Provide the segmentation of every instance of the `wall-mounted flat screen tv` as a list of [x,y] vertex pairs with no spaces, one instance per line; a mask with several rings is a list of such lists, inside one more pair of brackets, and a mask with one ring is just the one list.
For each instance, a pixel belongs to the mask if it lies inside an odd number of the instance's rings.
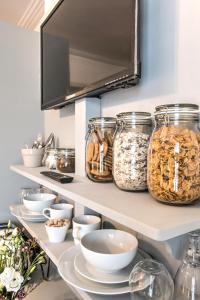
[[61,0],[56,6],[41,26],[41,83],[42,101],[41,108],[45,109],[61,107],[83,97],[98,96],[108,91],[121,87],[127,87],[132,86],[138,83],[140,75],[139,46],[138,35],[139,13],[139,0]]

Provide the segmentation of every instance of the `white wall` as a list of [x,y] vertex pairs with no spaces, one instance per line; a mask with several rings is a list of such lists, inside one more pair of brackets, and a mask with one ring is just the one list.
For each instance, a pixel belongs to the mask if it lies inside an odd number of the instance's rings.
[[183,98],[188,99],[192,102],[197,102],[195,103],[200,104],[200,86],[199,82],[200,62],[200,42],[199,38],[200,32],[200,0],[189,0],[191,1],[183,0],[179,0],[179,31],[178,42],[179,44],[177,57],[178,63],[178,94],[179,98]]
[[22,162],[21,157],[20,150],[25,143],[30,143],[39,132],[43,132],[43,115],[40,111],[39,67],[39,37],[38,33],[27,31],[5,23],[0,22],[0,101],[0,137],[1,141],[0,154],[0,223],[10,217],[8,208],[10,204],[15,202],[19,199],[18,195],[21,187],[31,185],[31,183],[10,171],[9,168],[10,164],[14,164]]
[[44,123],[45,137],[47,138],[48,135],[52,132],[55,134],[56,138],[56,146],[59,147],[72,147],[72,149],[75,145],[75,104],[71,104],[59,110],[49,110],[44,112]]

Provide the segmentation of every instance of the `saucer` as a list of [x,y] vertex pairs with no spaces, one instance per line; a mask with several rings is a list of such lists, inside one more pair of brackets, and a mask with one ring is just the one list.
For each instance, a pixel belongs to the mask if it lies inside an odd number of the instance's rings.
[[99,283],[89,280],[86,278],[82,276],[77,272],[76,271],[74,265],[74,261],[77,254],[80,253],[80,247],[78,246],[74,246],[69,249],[63,253],[63,254],[60,258],[58,264],[58,270],[61,277],[69,284],[74,287],[83,291],[101,295],[120,295],[130,293],[130,289],[127,283],[113,284],[105,284]]
[[32,211],[27,209],[24,205],[20,205],[20,208],[19,208],[22,214],[25,215],[31,216],[42,217],[43,215],[41,211],[41,213],[39,212]]
[[22,205],[11,205],[10,207],[10,211],[12,215],[18,218],[21,218],[26,221],[31,222],[37,223],[44,222],[47,220],[44,216],[39,213],[35,213],[29,211]]
[[88,279],[95,282],[107,284],[112,284],[125,283],[129,281],[129,277],[132,270],[135,264],[147,257],[147,255],[149,259],[149,256],[139,249],[136,256],[133,260],[127,267],[116,272],[110,273],[106,273],[101,271],[96,268],[95,268],[86,261],[82,253],[79,251],[76,256],[74,261],[74,265],[75,269],[79,274]]

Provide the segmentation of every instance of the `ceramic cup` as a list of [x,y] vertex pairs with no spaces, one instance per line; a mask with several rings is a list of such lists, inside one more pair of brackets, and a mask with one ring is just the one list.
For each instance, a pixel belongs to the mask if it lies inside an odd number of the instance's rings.
[[86,234],[90,232],[95,230],[100,229],[101,221],[101,220],[99,217],[91,215],[79,215],[81,216],[74,217],[73,220],[73,230],[72,234],[76,245],[80,243],[81,238]]
[[55,227],[46,225],[45,226],[49,241],[52,243],[59,243],[64,242],[64,241],[66,237],[69,226],[69,225],[70,224],[59,227]]
[[54,204],[49,207],[51,208],[47,208],[43,209],[43,215],[48,219],[67,219],[71,220],[72,217],[73,205],[65,203],[57,203],[59,204]]

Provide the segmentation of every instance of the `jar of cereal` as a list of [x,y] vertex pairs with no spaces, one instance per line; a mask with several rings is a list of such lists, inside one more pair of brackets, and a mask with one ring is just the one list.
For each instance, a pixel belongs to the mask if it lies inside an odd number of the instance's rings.
[[200,154],[199,111],[198,105],[190,104],[173,104],[169,105],[164,105],[156,107],[155,116],[156,125],[151,138],[148,156],[148,188],[153,197],[159,201],[166,203],[178,205],[190,204],[200,197]]

